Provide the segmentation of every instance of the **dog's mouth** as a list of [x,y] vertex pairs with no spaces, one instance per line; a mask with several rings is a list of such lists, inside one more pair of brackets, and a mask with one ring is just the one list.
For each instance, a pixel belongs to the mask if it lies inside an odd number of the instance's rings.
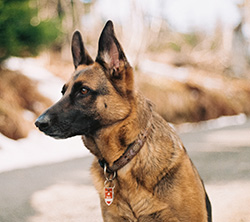
[[80,133],[75,132],[69,129],[67,130],[62,130],[64,131],[58,130],[58,128],[57,127],[53,127],[46,129],[45,129],[38,127],[40,131],[41,131],[46,135],[54,138],[55,139],[65,139],[78,135],[80,135]]
[[55,139],[65,139],[78,135],[80,135],[80,133],[74,131],[68,127],[64,129],[61,129],[61,128],[54,125],[50,127],[45,129],[46,128],[38,127],[40,131],[44,133],[46,135],[54,138]]
[[65,139],[69,137],[70,137],[70,135],[66,135],[66,134],[56,130],[49,128],[45,128],[47,129],[40,127],[38,127],[40,131],[44,133],[46,135],[52,137],[56,139]]
[[60,124],[56,123],[50,116],[46,114],[41,114],[43,115],[39,116],[35,123],[36,127],[41,131],[47,135],[56,139],[64,139],[69,137],[74,136],[74,134],[70,128],[70,124],[65,122]]
[[65,139],[70,137],[71,136],[64,135],[57,133],[54,132],[52,133],[44,131],[44,135],[45,133],[46,135],[54,138],[55,139]]
[[75,136],[80,135],[85,135],[92,134],[97,130],[100,128],[100,122],[87,117],[77,118],[79,119],[73,119],[69,120],[66,118],[62,121],[58,121],[59,117],[54,115],[50,116],[49,114],[45,113],[46,114],[42,114],[36,121],[35,124],[38,129],[47,135],[56,139],[64,139]]

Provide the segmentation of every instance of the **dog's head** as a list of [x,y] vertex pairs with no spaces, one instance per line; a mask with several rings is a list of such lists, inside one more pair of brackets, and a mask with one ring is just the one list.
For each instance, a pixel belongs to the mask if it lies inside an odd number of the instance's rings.
[[133,72],[126,58],[122,48],[115,35],[112,22],[108,20],[100,36],[98,52],[95,62],[90,56],[84,46],[81,35],[77,30],[73,35],[72,40],[72,48],[73,62],[75,67],[75,71],[69,81],[63,86],[62,91],[63,96],[59,101],[47,110],[36,120],[35,125],[46,134],[55,138],[66,138],[78,135],[86,135],[93,134],[99,129],[116,123],[126,118],[131,113],[131,104],[133,96]]

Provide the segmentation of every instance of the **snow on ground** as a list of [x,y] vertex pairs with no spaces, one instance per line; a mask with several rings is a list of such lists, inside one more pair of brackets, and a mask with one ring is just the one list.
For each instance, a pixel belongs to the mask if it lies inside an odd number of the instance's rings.
[[50,137],[46,136],[38,131],[33,130],[27,138],[16,141],[10,139],[0,134],[0,172],[8,171],[21,168],[25,168],[51,163],[61,162],[66,160],[75,158],[82,157],[89,154],[89,152],[84,146],[82,142],[80,137],[76,137],[64,140],[57,140]]
[[183,133],[193,131],[206,130],[219,129],[224,127],[233,126],[242,125],[247,122],[247,116],[243,113],[240,114],[232,116],[222,116],[215,119],[208,120],[206,121],[202,121],[198,123],[188,123],[190,122],[180,124],[177,126],[175,127],[177,128],[179,133]]
[[141,60],[141,61],[139,64],[139,68],[143,73],[148,75],[152,77],[153,76],[155,77],[156,75],[160,77],[166,77],[183,83],[187,82],[188,78],[190,77],[190,73],[188,69],[184,67],[179,67],[177,68],[170,65],[157,62],[146,59],[145,60]]

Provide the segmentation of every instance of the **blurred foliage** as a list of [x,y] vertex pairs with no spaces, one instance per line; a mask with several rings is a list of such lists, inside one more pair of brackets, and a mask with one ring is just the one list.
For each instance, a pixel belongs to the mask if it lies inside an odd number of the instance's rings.
[[187,44],[193,47],[194,47],[199,43],[199,39],[197,33],[190,33],[188,34],[183,34],[184,39]]
[[38,9],[32,4],[31,4],[33,0],[1,0],[0,5],[0,62],[7,58],[11,56],[32,56],[37,55],[40,50],[46,46],[47,47],[55,41],[61,32],[61,23],[58,17],[53,19],[40,21],[38,14]]
[[170,42],[169,45],[169,47],[173,50],[177,52],[181,52],[181,45],[173,42]]

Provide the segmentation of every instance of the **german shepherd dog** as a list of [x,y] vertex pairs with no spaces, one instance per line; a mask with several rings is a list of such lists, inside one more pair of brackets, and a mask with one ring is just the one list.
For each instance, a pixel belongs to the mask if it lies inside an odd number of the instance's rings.
[[84,46],[81,35],[77,30],[72,36],[72,53],[75,70],[71,78],[62,88],[62,98],[55,104],[47,110],[36,120],[35,125],[43,132],[51,137],[63,139],[80,134],[85,145],[95,157],[91,169],[94,184],[99,194],[103,218],[105,222],[123,222],[127,221],[152,222],[211,222],[211,205],[199,175],[191,161],[182,143],[171,126],[153,110],[152,104],[138,92],[134,90],[134,81],[132,68],[128,62],[121,46],[115,35],[112,21],[108,21],[105,26],[100,36],[97,56],[95,62],[90,56]]

